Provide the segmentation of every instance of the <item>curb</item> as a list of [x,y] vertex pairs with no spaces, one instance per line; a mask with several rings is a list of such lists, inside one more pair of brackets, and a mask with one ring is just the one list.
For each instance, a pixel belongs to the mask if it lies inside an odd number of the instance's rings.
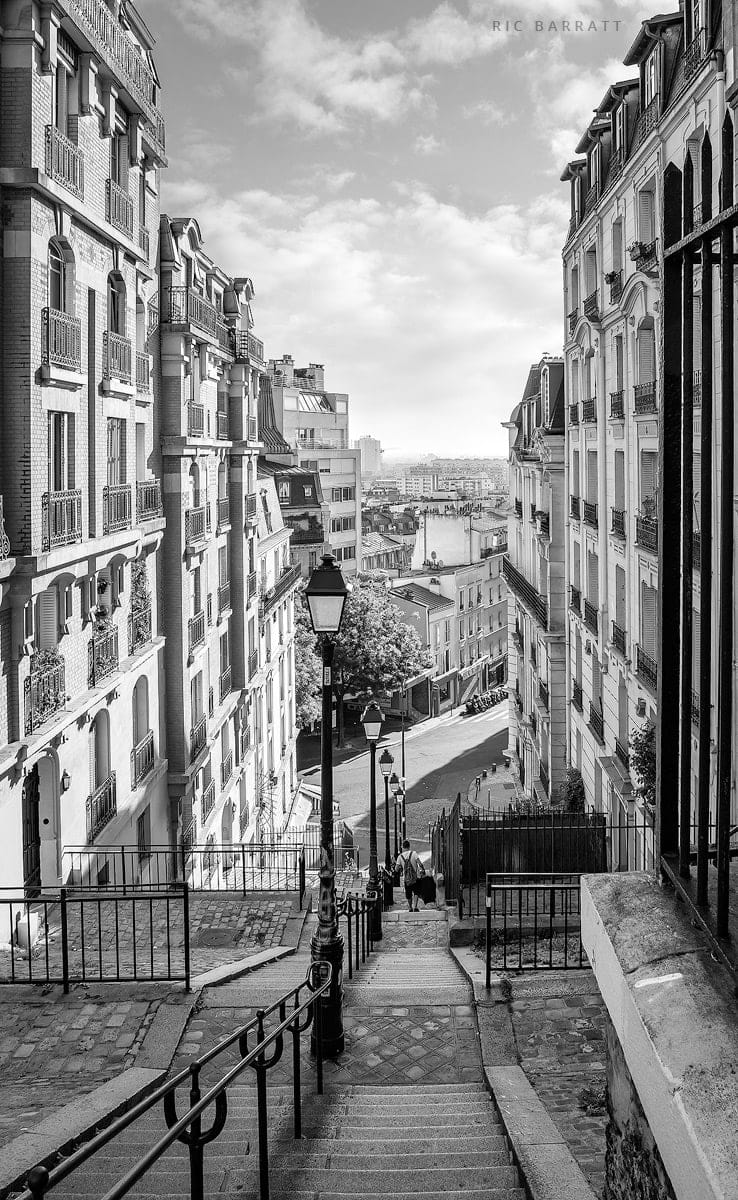
[[[482,963],[468,948],[449,946],[450,952],[472,985],[474,996],[474,1008],[480,1045],[485,1082],[496,1103],[515,1161],[523,1177],[528,1195],[534,1200],[597,1200],[596,1196],[559,1131],[518,1063],[512,1027],[507,1008],[495,998],[499,995],[494,976],[491,991],[485,989]],[[480,1016],[482,1024],[493,1037],[481,1037]]]

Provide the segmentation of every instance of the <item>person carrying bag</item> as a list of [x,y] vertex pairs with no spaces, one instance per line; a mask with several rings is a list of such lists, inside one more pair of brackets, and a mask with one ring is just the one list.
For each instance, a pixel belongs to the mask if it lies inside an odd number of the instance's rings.
[[398,856],[395,865],[395,873],[404,883],[406,897],[410,911],[418,911],[418,896],[415,890],[418,881],[425,876],[425,869],[417,852],[411,849],[409,840],[405,839],[402,851]]

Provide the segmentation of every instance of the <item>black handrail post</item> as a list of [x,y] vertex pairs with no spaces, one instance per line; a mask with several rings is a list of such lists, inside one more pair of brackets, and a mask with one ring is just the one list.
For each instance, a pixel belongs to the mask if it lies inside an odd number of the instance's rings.
[[244,899],[246,896],[247,891],[246,882],[246,856],[245,845],[242,841],[241,846],[242,874],[242,888]]
[[[260,1200],[269,1200],[269,1178],[267,1112],[267,1089],[265,1055],[262,1049],[254,1064],[256,1073],[259,1158]],[[261,1044],[264,1040],[264,1012],[260,1010],[257,1014],[257,1043]]]
[[491,887],[489,879],[487,877],[486,886],[486,976],[485,985],[488,991],[491,986],[491,934],[492,930],[491,909]]
[[[190,1184],[191,1200],[204,1200],[204,1158],[201,1138],[202,1128],[201,1114],[198,1114],[193,1120],[188,1132],[188,1145],[190,1168]],[[191,1110],[201,1099],[199,1083],[200,1065],[194,1064],[191,1070],[190,1103]]]
[[[67,888],[62,888],[60,892],[61,920],[62,960],[62,967],[63,989],[64,994],[69,994],[69,966],[68,933],[67,894]],[[29,948],[29,961],[31,957]],[[29,946],[30,948],[30,936],[29,938]]]
[[302,1136],[301,1113],[300,1053],[300,1030],[299,1019],[296,1019],[290,1030],[293,1041],[293,1117],[294,1136],[297,1140]]
[[125,896],[127,893],[126,866],[126,853],[125,846],[121,846],[121,857],[122,879],[123,895]]
[[318,1096],[323,1094],[323,1063],[324,1059],[323,1046],[323,1006],[318,997],[313,1002],[313,1025],[315,1032],[316,1078],[316,1088]]
[[189,886],[187,882],[183,880],[183,927],[184,951],[185,991],[190,993],[191,987],[190,939],[189,900]]

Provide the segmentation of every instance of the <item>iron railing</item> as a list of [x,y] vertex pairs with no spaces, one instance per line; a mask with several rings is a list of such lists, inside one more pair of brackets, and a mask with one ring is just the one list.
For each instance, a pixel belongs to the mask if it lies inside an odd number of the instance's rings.
[[86,816],[87,842],[92,843],[100,832],[117,814],[117,796],[116,773],[114,772],[86,798]]
[[134,790],[150,773],[153,769],[155,760],[153,731],[151,729],[131,751],[131,785]]
[[590,701],[589,712],[589,726],[597,740],[604,746],[604,721],[602,712]]
[[235,356],[237,360],[251,361],[261,366],[264,362],[264,343],[248,331],[235,330]]
[[573,679],[572,686],[572,702],[575,708],[581,713],[583,710],[583,697],[582,684]]
[[570,608],[579,615],[581,615],[581,590],[572,584],[570,584]]
[[591,321],[599,321],[598,292],[594,291],[585,298],[583,304],[583,311],[585,318]]
[[694,690],[691,690],[691,719],[693,724],[699,726],[700,712],[700,697],[698,692]]
[[522,500],[518,498],[514,498],[514,510],[517,517],[522,519],[523,508],[522,505]]
[[636,674],[655,692],[657,687],[658,677],[658,667],[656,663],[639,644],[636,644]]
[[130,528],[132,521],[132,490],[130,484],[120,484],[116,485],[106,485],[103,489],[103,531],[105,535],[125,529]]
[[205,615],[204,610],[201,610],[189,619],[188,624],[188,635],[189,653],[192,654],[195,648],[205,642]]
[[692,551],[691,555],[692,561],[692,566],[695,571],[699,571],[701,566],[701,530],[693,530],[692,535]]
[[103,376],[106,380],[115,379],[127,384],[132,382],[132,344],[129,338],[108,330],[103,333]]
[[635,413],[641,415],[654,414],[656,411],[656,385],[654,381],[642,383],[634,386],[634,397]]
[[612,644],[624,657],[626,654],[626,630],[614,621],[612,621]]
[[617,303],[622,294],[623,287],[622,274],[622,270],[611,272],[611,276],[609,280],[609,298],[611,304]]
[[133,202],[127,191],[112,179],[107,179],[106,184],[106,220],[129,238],[133,239],[134,221],[134,211]]
[[584,522],[592,527],[596,528],[598,527],[597,504],[583,499],[582,505]]
[[81,318],[47,307],[42,310],[42,364],[56,366],[67,370],[76,371],[81,370]]
[[579,425],[579,407],[578,403],[569,403],[569,421],[571,425]]
[[227,581],[219,585],[217,594],[218,596],[218,610],[220,614],[231,607],[231,595],[230,582]]
[[137,521],[142,521],[160,518],[163,514],[161,483],[157,478],[153,480],[137,481],[136,488],[136,511]]
[[569,334],[571,334],[576,326],[579,316],[579,309],[576,307],[568,313],[567,317]]
[[624,152],[622,146],[614,150],[611,156],[608,169],[608,185],[613,183],[619,178],[622,173],[624,162]]
[[221,763],[221,767],[220,771],[221,777],[221,789],[224,790],[232,777],[233,773],[233,752],[230,750]]
[[215,781],[213,778],[204,789],[201,798],[201,824],[204,826],[215,807],[216,793],[216,788]]
[[66,994],[74,984],[86,986],[95,983],[173,981],[184,982],[187,991],[190,985],[190,941],[188,889],[182,884],[162,890],[141,890],[129,895],[109,888],[43,890],[34,898],[32,907],[14,895],[0,894],[0,937],[10,948],[0,961],[0,984],[21,983],[38,985],[61,984]]
[[252,679],[256,674],[258,670],[258,651],[253,651],[249,653],[248,661],[249,679]]
[[247,596],[249,600],[256,595],[257,587],[257,578],[255,570],[247,575]]
[[584,601],[584,621],[586,626],[593,634],[598,635],[598,606],[585,598]]
[[659,95],[657,92],[649,103],[645,107],[640,114],[638,121],[636,138],[637,142],[643,140],[656,126],[659,116]]
[[136,650],[150,642],[152,635],[152,615],[151,606],[141,609],[132,611],[128,618],[128,649],[129,655],[133,655]]
[[228,440],[230,435],[229,432],[229,418],[227,413],[220,410],[216,411],[216,436],[218,440]]
[[610,393],[610,416],[614,419],[620,419],[624,418],[624,393],[622,388],[618,390]]
[[290,590],[301,578],[301,568],[297,565],[292,565],[284,568],[280,577],[273,587],[266,592],[261,601],[260,606],[265,614],[276,606],[283,596],[287,594]]
[[655,518],[648,516],[636,516],[636,544],[640,547],[656,555],[658,548],[658,523]]
[[136,387],[139,392],[148,393],[151,389],[150,375],[151,371],[151,360],[149,354],[137,352],[135,358],[136,382]]
[[611,534],[625,539],[626,535],[625,510],[620,510],[615,508],[611,508]]
[[139,225],[139,247],[148,263],[150,256],[150,231],[143,225]]
[[57,712],[64,708],[66,701],[65,672],[65,661],[57,651],[49,663],[42,661],[47,652],[41,652],[31,658],[30,675],[24,680],[24,729],[27,736],[40,727]]
[[245,520],[250,523],[255,523],[257,519],[257,497],[255,493],[248,493],[245,497]]
[[118,641],[118,630],[114,625],[94,631],[89,645],[88,658],[88,678],[90,687],[96,687],[118,669],[119,664]]
[[700,369],[693,372],[693,408],[701,408],[702,400],[702,373]]
[[616,737],[615,742],[615,755],[626,770],[629,768],[629,755],[627,743]]
[[84,195],[84,160],[81,151],[69,138],[53,125],[46,125],[46,174],[81,200]]
[[232,332],[223,320],[221,315],[215,305],[189,287],[181,286],[172,286],[162,289],[160,296],[160,318],[162,323],[195,325],[208,334],[213,342],[228,352],[232,352]]
[[71,544],[82,540],[82,489],[71,489],[66,491],[46,492],[41,496],[42,514],[42,552],[48,552],[59,546]]
[[597,418],[596,397],[590,397],[582,400],[582,422],[596,422]]
[[570,495],[570,514],[572,518],[579,520],[581,516],[581,501],[579,496]]
[[205,410],[203,405],[190,400],[187,405],[188,429],[188,436],[193,437],[203,437],[205,429]]
[[503,556],[503,577],[513,591],[525,605],[538,622],[545,630],[548,626],[548,606],[547,601],[517,569],[507,556]]
[[186,510],[185,517],[185,537],[187,545],[191,545],[207,536],[206,508],[203,504],[199,506]]
[[219,683],[220,697],[220,701],[222,704],[226,697],[232,691],[232,669],[230,665],[223,670],[220,676]]
[[190,755],[191,761],[194,761],[205,748],[207,741],[207,720],[204,715],[191,727],[190,742]]
[[581,940],[580,884],[578,875],[508,874],[489,873],[486,882],[486,987],[490,989],[492,971],[534,969],[560,970],[584,967],[586,960]]
[[705,59],[705,31],[700,29],[686,48],[682,57],[685,81],[690,81],[693,76],[699,70]]
[[217,498],[216,512],[217,516],[217,525],[218,529],[222,529],[230,524],[230,498],[227,496],[222,496]]
[[0,560],[6,559],[10,554],[10,541],[5,531],[4,516],[4,498],[0,494]]
[[641,245],[640,250],[635,260],[636,269],[642,271],[652,271],[656,269],[657,265],[657,241],[654,240],[649,243]]

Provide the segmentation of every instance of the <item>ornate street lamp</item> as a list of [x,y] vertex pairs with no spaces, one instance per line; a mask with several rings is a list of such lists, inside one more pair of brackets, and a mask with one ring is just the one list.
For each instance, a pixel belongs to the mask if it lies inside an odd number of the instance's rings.
[[394,758],[386,747],[379,758],[379,765],[384,779],[385,799],[385,860],[384,899],[385,907],[392,906],[394,902],[392,872],[392,865],[390,843],[389,808],[389,778],[394,762]]
[[404,787],[400,786],[397,793],[397,801],[400,806],[401,828],[401,839],[404,843],[407,837],[406,814],[406,795]]
[[[331,554],[326,554],[313,572],[304,592],[314,632],[322,635],[321,803],[321,826],[318,919],[317,931],[311,941],[311,960],[329,962],[332,968],[332,982],[329,991],[321,997],[319,1017],[322,1021],[322,1048],[325,1056],[334,1057],[344,1050],[342,1010],[343,990],[342,985],[343,939],[339,931],[335,887],[332,743],[332,669],[334,646],[332,636],[339,631],[348,590],[340,569]],[[311,1050],[316,1053],[315,1022],[311,1036]]]
[[396,773],[392,772],[389,781],[389,786],[392,792],[394,800],[394,855],[396,860],[399,854],[398,833],[397,800],[400,784],[400,780]]
[[377,704],[373,702],[364,709],[361,720],[370,750],[370,832],[369,855],[369,877],[367,889],[367,898],[374,898],[371,916],[373,938],[375,942],[382,939],[382,903],[379,892],[379,875],[377,845],[376,812],[376,749],[382,726],[382,713]]

